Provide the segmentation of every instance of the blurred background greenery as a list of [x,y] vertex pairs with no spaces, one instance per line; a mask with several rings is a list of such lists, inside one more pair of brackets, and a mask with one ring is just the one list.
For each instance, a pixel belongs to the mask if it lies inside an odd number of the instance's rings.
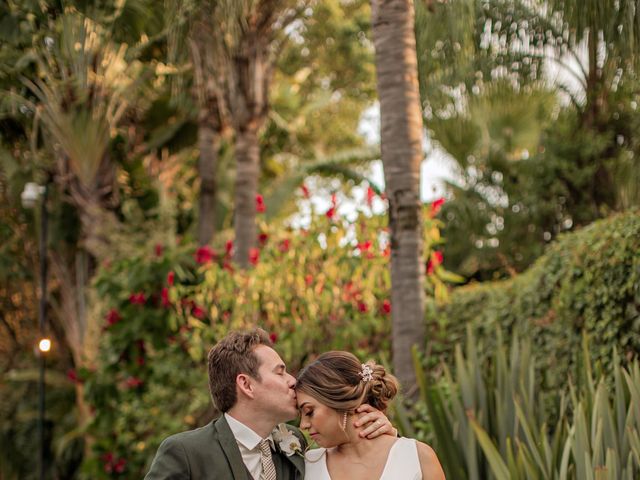
[[[380,151],[359,133],[364,113],[377,105],[370,5],[362,0],[278,1],[271,13],[274,27],[259,41],[269,46],[269,83],[239,78],[236,86],[259,107],[249,116],[232,97],[234,82],[216,77],[229,66],[229,51],[242,51],[243,7],[262,9],[268,2],[118,0],[113,2],[28,0],[0,3],[0,444],[0,478],[37,478],[37,392],[38,212],[23,207],[19,199],[26,182],[49,183],[49,332],[54,346],[47,358],[45,451],[47,478],[141,478],[162,437],[203,424],[215,415],[209,402],[204,361],[208,348],[230,329],[261,325],[268,330],[293,373],[322,350],[343,349],[388,363],[391,359],[389,248],[384,187],[371,176]],[[414,356],[420,389],[395,405],[391,416],[404,433],[433,443],[450,478],[634,479],[640,475],[640,288],[638,16],[633,1],[416,0],[415,34],[425,138],[452,166],[444,201],[426,202],[423,209],[427,344]],[[238,138],[253,130],[259,151],[255,226],[258,243],[241,259],[235,218]],[[219,84],[230,92],[227,104],[215,100]]]

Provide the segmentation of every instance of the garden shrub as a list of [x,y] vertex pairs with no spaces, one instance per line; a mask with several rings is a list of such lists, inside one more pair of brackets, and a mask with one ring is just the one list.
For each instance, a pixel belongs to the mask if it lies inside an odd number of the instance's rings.
[[580,351],[580,339],[583,332],[591,337],[590,352],[592,362],[610,371],[614,347],[625,362],[637,356],[640,351],[640,214],[635,210],[599,221],[578,231],[561,236],[533,266],[522,274],[508,280],[466,286],[455,289],[446,302],[430,302],[427,307],[427,318],[435,337],[431,339],[431,351],[451,365],[453,345],[463,340],[467,325],[471,326],[476,337],[483,340],[488,352],[497,345],[494,339],[496,327],[502,328],[508,338],[512,332],[520,332],[530,337],[540,360],[545,365],[543,382],[550,388],[564,384],[570,371],[579,381],[579,373],[576,369],[575,354]]

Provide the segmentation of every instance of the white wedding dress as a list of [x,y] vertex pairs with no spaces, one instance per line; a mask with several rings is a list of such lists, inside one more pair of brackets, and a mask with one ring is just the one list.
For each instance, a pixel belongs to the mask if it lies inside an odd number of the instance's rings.
[[[412,439],[404,438],[398,438],[391,448],[382,474],[378,480],[422,480],[422,475],[416,441]],[[324,448],[309,450],[305,455],[305,480],[331,480],[326,463],[327,456]]]

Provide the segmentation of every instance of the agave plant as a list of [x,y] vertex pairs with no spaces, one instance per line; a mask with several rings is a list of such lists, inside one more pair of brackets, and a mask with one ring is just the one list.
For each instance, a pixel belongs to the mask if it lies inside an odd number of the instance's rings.
[[414,358],[420,384],[421,400],[426,404],[435,437],[436,448],[447,474],[452,478],[512,480],[525,479],[563,480],[586,479],[635,479],[640,475],[640,368],[637,361],[624,369],[616,355],[612,376],[595,375],[589,359],[586,336],[581,354],[582,378],[569,381],[565,392],[545,392],[541,385],[529,341],[514,338],[508,350],[502,343],[502,334],[498,332],[497,348],[485,357],[481,356],[473,335],[469,331],[464,355],[460,346],[456,348],[455,373],[445,366],[443,378],[438,384],[428,388],[427,376],[415,351]]
[[34,148],[38,140],[38,130],[42,128],[47,154],[55,160],[55,180],[70,192],[72,203],[78,208],[83,226],[83,235],[86,248],[95,255],[99,253],[96,249],[103,243],[99,227],[104,221],[104,210],[115,205],[117,197],[115,165],[108,153],[108,147],[129,108],[134,102],[136,89],[143,79],[142,64],[129,57],[129,46],[109,41],[109,35],[102,26],[84,15],[70,11],[61,18],[61,33],[58,38],[51,37],[45,47],[31,53],[37,65],[38,77],[24,78],[23,82],[32,96],[18,100],[34,110],[34,132],[32,136]]

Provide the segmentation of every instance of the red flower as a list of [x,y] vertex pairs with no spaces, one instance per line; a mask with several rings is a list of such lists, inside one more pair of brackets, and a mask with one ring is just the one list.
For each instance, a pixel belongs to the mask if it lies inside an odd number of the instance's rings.
[[358,244],[357,247],[362,253],[367,252],[371,249],[372,245],[372,242],[368,240],[366,241]]
[[430,216],[433,217],[438,213],[442,206],[445,202],[445,199],[441,197],[433,202],[431,204]]
[[210,263],[216,255],[215,251],[209,246],[205,244],[205,246],[200,247],[196,250],[195,257],[197,264],[203,264]]
[[385,314],[389,314],[391,311],[391,303],[388,299],[384,299],[381,308],[383,313]]
[[260,233],[259,237],[258,238],[260,245],[260,246],[264,246],[266,243],[268,239],[268,234],[264,233]]
[[233,253],[233,240],[228,240],[226,243],[225,247],[227,256],[231,256]]
[[335,209],[334,207],[330,207],[325,214],[329,219],[333,220],[335,216]]
[[372,203],[375,196],[375,193],[373,189],[369,186],[367,189],[366,198],[367,196],[367,204],[369,207],[370,208],[372,207]]
[[67,377],[71,382],[76,383],[82,383],[81,379],[80,378],[75,369],[69,369],[67,372]]
[[307,286],[310,286],[312,284],[313,280],[313,276],[311,274],[307,274],[305,277],[305,282]]
[[175,274],[173,271],[169,271],[167,275],[167,282],[169,286],[174,286]]
[[304,198],[308,199],[310,197],[310,193],[306,185],[303,183],[300,188],[301,188]]
[[131,304],[145,305],[146,301],[145,296],[143,292],[139,292],[137,293],[133,293],[129,296],[129,300]]
[[162,307],[166,308],[171,306],[171,302],[170,302],[168,289],[167,287],[163,287],[161,293]]
[[257,265],[259,258],[260,253],[258,249],[256,248],[250,248],[249,253],[249,261],[253,266]]
[[256,202],[256,209],[258,213],[264,213],[266,209],[264,202],[263,196],[261,194],[257,194],[255,198]]
[[279,247],[280,252],[285,253],[290,249],[290,243],[291,243],[290,239],[284,239],[279,243]]
[[136,377],[128,377],[125,381],[125,387],[129,389],[132,389],[140,387],[144,382],[140,379]]
[[192,315],[197,318],[201,319],[205,318],[206,314],[205,310],[201,307],[195,304],[192,308]]
[[112,309],[107,313],[106,317],[107,327],[109,327],[117,323],[122,320],[122,318],[119,313],[116,309]]
[[163,246],[160,244],[156,244],[154,248],[155,254],[158,257],[162,256],[163,250]]
[[435,269],[438,265],[442,264],[443,260],[443,256],[442,252],[438,251],[432,251],[431,258],[427,261],[426,270],[427,275],[430,275],[434,273]]
[[114,456],[112,452],[107,452],[101,456],[101,459],[105,462],[112,462],[114,458]]
[[277,334],[272,332],[272,333],[269,334],[270,341],[275,344],[278,338]]
[[121,458],[115,463],[113,468],[116,473],[122,473],[125,471],[126,461],[125,459]]
[[360,301],[357,306],[359,312],[364,313],[365,313],[368,311],[368,307],[367,306],[364,302]]

